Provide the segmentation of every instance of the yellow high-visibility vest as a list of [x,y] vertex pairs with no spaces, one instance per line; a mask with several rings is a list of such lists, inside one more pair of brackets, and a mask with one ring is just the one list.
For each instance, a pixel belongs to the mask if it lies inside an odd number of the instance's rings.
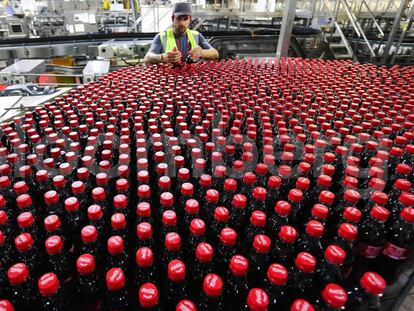
[[[160,33],[160,39],[166,53],[170,52],[175,48],[177,48],[176,41],[174,35],[173,28],[170,28],[165,31]],[[193,30],[187,29],[186,32],[187,37],[190,43],[191,49],[194,49],[197,45],[195,38],[195,35],[198,35],[198,32]]]

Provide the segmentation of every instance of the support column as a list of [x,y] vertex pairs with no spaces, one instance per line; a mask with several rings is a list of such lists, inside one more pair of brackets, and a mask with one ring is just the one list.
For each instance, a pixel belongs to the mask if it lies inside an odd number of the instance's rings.
[[297,0],[287,0],[285,6],[283,14],[282,23],[278,42],[276,54],[276,58],[287,57],[293,27],[293,23],[295,18]]

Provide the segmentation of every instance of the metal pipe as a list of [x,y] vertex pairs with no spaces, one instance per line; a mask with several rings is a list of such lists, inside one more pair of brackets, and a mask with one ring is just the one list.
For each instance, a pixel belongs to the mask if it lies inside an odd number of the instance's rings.
[[371,10],[365,0],[362,0],[362,2],[367,8],[368,12],[370,16],[380,33],[382,37],[384,36],[384,32],[382,30],[380,26],[376,20]]
[[[410,29],[412,25],[414,16],[414,0],[413,2],[410,10],[409,17],[407,23],[407,27],[405,28],[401,34],[394,53],[391,62],[391,64],[394,64],[399,49],[404,38],[406,34],[408,29]],[[412,48],[413,49],[414,51],[414,48]]]
[[279,59],[282,57],[287,57],[288,53],[293,26],[294,21],[296,13],[297,0],[290,0],[285,3],[285,7],[283,15],[281,28],[277,48],[276,54],[276,58]]

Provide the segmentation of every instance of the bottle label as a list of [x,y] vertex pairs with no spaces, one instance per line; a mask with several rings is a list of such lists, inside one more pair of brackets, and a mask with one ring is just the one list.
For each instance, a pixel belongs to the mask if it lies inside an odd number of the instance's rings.
[[383,254],[386,256],[399,261],[405,260],[409,257],[412,250],[411,248],[402,248],[395,245],[391,243],[387,243],[383,251]]
[[384,247],[385,246],[374,246],[360,242],[356,245],[356,249],[359,254],[364,257],[369,258],[375,258],[380,254]]

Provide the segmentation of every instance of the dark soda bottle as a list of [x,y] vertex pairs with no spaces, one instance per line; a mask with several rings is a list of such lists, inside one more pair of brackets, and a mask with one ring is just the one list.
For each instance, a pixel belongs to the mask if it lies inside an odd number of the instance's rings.
[[42,253],[40,253],[36,246],[32,236],[28,233],[22,233],[16,237],[14,241],[18,259],[22,262],[25,263],[30,271],[38,271],[42,268],[43,264],[43,258]]
[[174,196],[172,193],[168,192],[165,192],[161,194],[159,199],[160,205],[159,212],[161,213],[168,210],[172,210],[177,213],[180,209],[178,207],[178,203],[177,206],[174,206]]
[[31,212],[25,212],[20,214],[17,218],[17,222],[19,229],[21,233],[29,233],[33,236],[38,238],[38,242],[42,237],[41,233],[40,231]]
[[198,305],[199,310],[217,310],[215,311],[223,310],[224,308],[222,293],[223,289],[223,282],[221,277],[216,274],[210,273],[205,276],[204,278],[202,291]]
[[134,274],[134,286],[139,289],[142,284],[150,282],[156,282],[156,269],[154,263],[154,257],[151,248],[145,247],[141,247],[136,251],[135,262],[136,262]]
[[361,196],[356,190],[350,189],[345,190],[342,200],[337,204],[338,205],[333,206],[330,214],[328,227],[331,228],[337,227],[341,219],[341,217],[346,207],[351,206],[356,207],[356,206],[360,200]]
[[79,235],[79,233],[84,224],[84,219],[82,211],[80,209],[79,210],[80,206],[79,200],[75,197],[70,197],[66,199],[64,203],[65,211],[64,217],[65,221],[65,231],[72,236]]
[[73,259],[71,255],[65,250],[63,241],[60,236],[54,235],[45,240],[45,247],[47,255],[46,260],[50,269],[63,281],[67,280],[71,276],[72,272]]
[[284,309],[286,308],[287,292],[286,284],[288,279],[288,271],[284,266],[279,264],[273,263],[268,267],[266,277],[264,278],[263,285],[264,290],[266,291],[269,297],[269,309],[272,310],[277,308]]
[[348,291],[348,299],[347,308],[358,311],[367,310],[377,310],[380,305],[380,299],[386,287],[386,283],[384,279],[378,274],[373,272],[366,272],[361,278],[359,284],[355,284],[355,286],[350,287]]
[[264,278],[267,268],[270,263],[270,255],[271,241],[269,237],[263,234],[259,234],[254,237],[250,254],[249,259],[250,257],[250,270],[249,268],[250,276],[250,280],[252,280],[252,283],[257,284]]
[[128,219],[129,219],[130,213],[128,207],[128,201],[127,197],[123,194],[118,194],[114,196],[113,201],[114,209],[114,213],[121,213]]
[[286,201],[279,200],[275,205],[274,208],[274,212],[269,212],[270,216],[267,222],[268,226],[268,235],[272,235],[280,231],[280,228],[285,225],[289,223],[289,217],[291,210],[291,204]]
[[316,220],[310,220],[306,225],[306,231],[299,239],[297,246],[297,251],[303,252],[307,252],[317,257],[322,251],[322,247],[321,240],[323,236],[325,229],[322,223]]
[[160,232],[160,236],[162,240],[165,236],[165,235],[171,232],[178,232],[177,216],[175,212],[171,210],[167,210],[162,213],[162,224]]
[[304,208],[304,204],[303,200],[304,196],[302,191],[298,189],[291,189],[288,195],[288,199],[291,205],[291,212],[289,218],[290,223],[294,224],[298,223],[299,219],[299,215],[300,215]]
[[293,292],[302,297],[304,297],[312,291],[313,287],[313,283],[314,273],[316,266],[316,261],[315,257],[310,254],[305,252],[301,252],[296,256],[294,264],[291,268],[289,272],[289,289]]
[[267,186],[268,194],[266,202],[267,210],[267,211],[271,211],[274,207],[276,203],[280,198],[280,192],[279,190],[281,186],[282,182],[281,178],[278,176],[270,176],[268,180]]
[[[4,235],[8,236],[12,236],[14,233],[14,229],[12,225],[12,223],[10,219],[11,215],[8,215],[4,210],[0,210],[0,231],[3,232]],[[31,215],[33,215],[29,212],[26,212]],[[24,214],[26,213],[21,213]]]
[[214,268],[214,264],[213,260],[214,250],[212,246],[207,243],[203,242],[198,244],[195,251],[195,258],[194,263],[192,267],[192,273],[194,281],[191,285],[194,292],[197,293],[201,290],[200,285],[205,275],[212,273]]
[[30,272],[27,266],[23,263],[16,263],[9,268],[7,272],[7,276],[9,283],[9,298],[13,304],[17,309],[25,309],[29,308],[35,304],[37,299],[35,290],[34,286],[34,282],[30,276]]
[[205,235],[206,231],[206,227],[205,222],[201,219],[196,218],[192,220],[189,227],[189,234],[187,238],[187,248],[190,249],[195,249],[199,243],[204,242],[206,238]]
[[352,207],[347,207],[344,211],[343,213],[341,222],[346,222],[354,225],[357,226],[360,221],[362,214],[360,210],[356,208]]
[[153,235],[152,226],[150,223],[146,222],[142,222],[137,225],[136,232],[136,244],[135,242],[136,249],[138,249],[142,247],[146,247],[153,248],[155,245]]
[[236,255],[237,234],[235,230],[227,227],[221,230],[220,236],[220,242],[217,248],[217,261],[222,271],[227,269],[229,263],[232,256]]
[[220,200],[220,204],[224,206],[229,208],[231,205],[232,200],[235,193],[236,193],[237,187],[237,182],[235,179],[229,178],[225,180],[224,184],[223,193]]
[[199,185],[196,192],[195,197],[202,207],[204,205],[205,195],[206,197],[207,190],[211,188],[212,184],[213,181],[211,176],[207,174],[202,174],[199,179]]
[[136,223],[138,224],[143,222],[152,223],[153,221],[151,214],[151,207],[149,203],[147,202],[141,202],[137,204],[136,211]]
[[241,309],[244,303],[244,300],[247,295],[249,287],[248,280],[248,270],[249,264],[248,260],[244,257],[240,255],[236,255],[231,258],[228,271],[227,272],[226,284],[225,286],[226,300],[225,304],[227,308],[234,309]]
[[107,250],[108,254],[106,262],[106,270],[110,270],[108,269],[115,267],[121,268],[124,271],[128,271],[128,256],[124,248],[124,242],[121,236],[112,236],[108,239],[107,244]]
[[250,200],[252,199],[253,190],[255,186],[256,182],[256,176],[254,173],[250,172],[247,172],[243,175],[243,179],[241,184],[241,188],[240,192],[244,195]]
[[157,286],[154,283],[146,282],[139,287],[138,296],[139,306],[139,310],[148,310],[152,311],[161,310],[161,307],[159,303],[159,295]]
[[103,288],[103,284],[98,272],[96,268],[96,263],[94,257],[90,254],[83,254],[77,258],[76,263],[77,274],[76,293],[79,294],[80,302],[81,307],[89,307],[94,308],[100,305],[100,296],[102,292]]
[[256,210],[251,213],[250,219],[250,223],[245,230],[244,239],[244,243],[245,245],[249,245],[255,236],[259,234],[265,234],[266,224],[266,213],[262,211]]
[[333,238],[332,243],[341,247],[346,253],[346,257],[344,262],[342,266],[342,274],[345,279],[348,278],[352,270],[355,257],[355,249],[354,251],[356,239],[358,235],[358,231],[357,227],[349,223],[342,223],[339,227],[338,232],[337,230],[337,235]]
[[268,309],[269,303],[269,299],[268,295],[263,289],[257,288],[253,288],[248,292],[246,303],[245,310],[256,311],[265,311]]
[[167,274],[167,278],[164,284],[164,294],[163,296],[165,305],[174,306],[182,299],[187,298],[188,294],[187,284],[186,277],[186,266],[181,260],[175,259],[168,262]]
[[106,222],[103,216],[103,212],[100,206],[95,204],[90,206],[89,206],[87,210],[87,214],[88,220],[90,225],[94,226],[98,232],[99,236],[103,236],[105,235],[107,230],[106,226]]
[[230,217],[229,224],[239,232],[240,232],[241,228],[244,228],[245,220],[247,211],[246,210],[247,202],[247,198],[245,195],[241,194],[237,194],[233,196],[231,209],[229,209],[230,213]]
[[165,237],[164,242],[164,246],[165,248],[161,259],[163,271],[164,270],[173,259],[181,259],[182,257],[181,238],[179,234],[175,232],[169,232]]
[[247,212],[249,214],[254,211],[257,210],[265,212],[267,212],[266,203],[267,194],[267,190],[265,188],[261,187],[255,187],[253,190],[252,199],[248,207]]
[[111,310],[124,310],[128,309],[129,305],[128,294],[128,287],[127,289],[125,274],[121,268],[114,267],[106,273],[106,292],[104,296],[104,309]]
[[281,227],[281,228],[278,234],[279,239],[276,239],[274,247],[272,249],[271,258],[273,262],[277,262],[285,265],[289,265],[292,261],[295,251],[296,246],[295,243],[297,239],[298,234],[295,228],[291,226],[285,225]]
[[203,218],[206,223],[206,224],[210,225],[212,222],[213,217],[215,208],[216,208],[219,201],[219,193],[217,190],[213,189],[208,189],[205,198],[205,203],[202,210],[202,214]]
[[116,213],[111,216],[111,235],[116,236],[121,236],[125,244],[126,248],[128,248],[130,244],[126,217],[125,214],[121,213]]
[[390,213],[387,209],[381,206],[374,206],[371,210],[369,215],[358,227],[358,242],[355,247],[355,249],[358,255],[355,266],[360,269],[354,269],[354,273],[357,273],[358,277],[362,275],[361,270],[363,271],[372,266],[383,249],[387,240],[387,230],[386,223]]
[[55,273],[50,272],[41,276],[38,281],[38,287],[41,298],[40,301],[40,309],[42,310],[53,311],[68,310],[68,302],[65,298],[63,289],[60,285],[59,279]]
[[102,250],[102,246],[98,233],[97,229],[93,226],[89,225],[84,227],[81,230],[81,246],[80,248],[82,253],[89,253],[96,258],[100,258],[100,253]]
[[414,209],[406,207],[400,212],[400,218],[393,223],[388,230],[388,240],[378,259],[377,266],[377,270],[381,271],[382,275],[388,283],[392,283],[396,277],[396,271],[401,264],[403,262],[407,260],[411,254],[414,243]]
[[344,262],[346,257],[346,253],[340,246],[336,245],[329,245],[326,249],[324,253],[324,257],[318,262],[316,274],[316,279],[320,288],[325,286],[330,283],[337,283],[341,284],[343,280],[341,270],[341,266]]
[[0,233],[0,266],[3,267],[7,267],[11,266],[11,264],[15,262],[15,257],[16,255],[14,250],[11,244],[10,237],[10,236],[5,235],[1,230]]

